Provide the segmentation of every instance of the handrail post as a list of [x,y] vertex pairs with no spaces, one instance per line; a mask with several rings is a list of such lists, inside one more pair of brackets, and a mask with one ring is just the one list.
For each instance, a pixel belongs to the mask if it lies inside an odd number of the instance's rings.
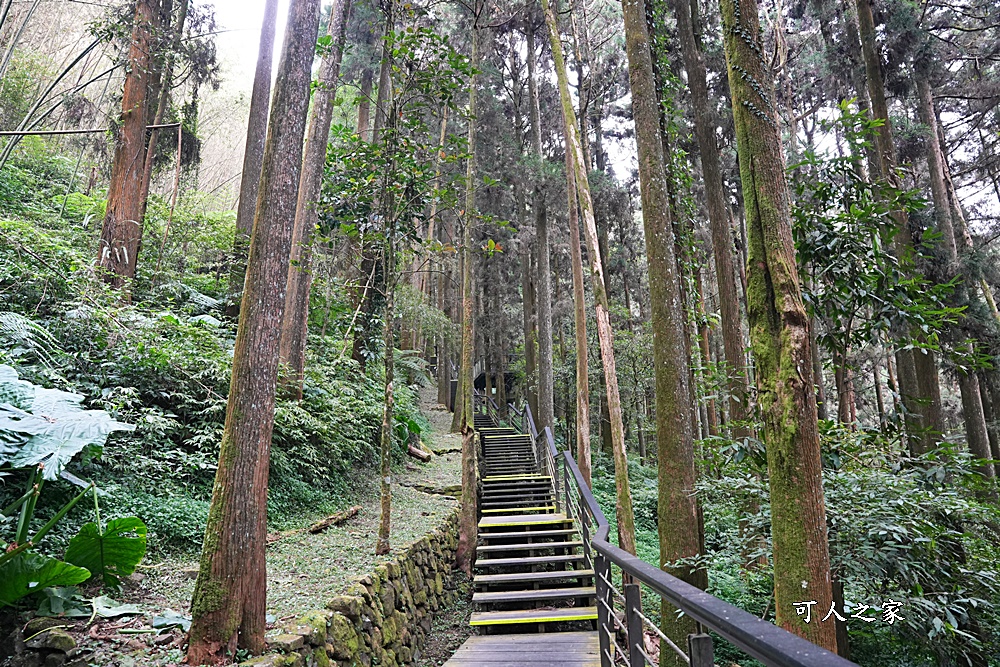
[[599,644],[601,663],[601,667],[613,667],[613,661],[611,657],[611,647],[610,638],[608,634],[610,620],[608,600],[609,594],[605,580],[606,572],[609,568],[607,558],[599,553],[595,559],[594,573],[597,603]]
[[625,584],[625,613],[628,643],[629,667],[645,667],[645,661],[641,652],[644,647],[644,638],[642,620],[638,615],[642,609],[640,585],[636,584]]
[[565,508],[565,512],[568,519],[573,519],[572,505],[570,501],[570,485],[569,472],[564,457],[558,457],[556,460],[556,464],[557,472],[560,466],[562,470],[563,488],[563,497]]
[[711,637],[707,634],[690,634],[688,637],[688,652],[690,663],[690,667],[713,667],[714,663],[714,650]]

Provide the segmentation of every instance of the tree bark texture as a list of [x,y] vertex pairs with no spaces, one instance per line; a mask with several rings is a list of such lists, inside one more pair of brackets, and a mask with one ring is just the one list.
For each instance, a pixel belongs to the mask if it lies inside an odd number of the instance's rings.
[[587,485],[591,486],[592,468],[590,437],[588,347],[586,311],[586,301],[578,208],[578,198],[575,176],[576,170],[573,151],[565,151],[568,210],[573,289],[576,355],[576,459],[582,475]]
[[154,4],[151,0],[140,0],[136,2],[129,58],[129,70],[124,83],[120,129],[113,159],[106,212],[98,249],[97,268],[101,279],[115,289],[122,290],[135,276],[142,229],[144,207],[141,193],[146,152],[147,92],[151,63],[151,50]]
[[[155,126],[162,124],[172,88],[173,80],[173,71],[175,56],[180,47],[189,9],[189,0],[181,0],[176,20],[169,33],[170,38],[165,55],[161,55],[163,65],[159,72],[158,95],[157,106],[151,124]],[[159,129],[154,127],[149,133],[148,147],[145,159],[142,192],[143,209],[144,213],[148,202],[157,145],[159,141]],[[169,23],[172,18],[173,8],[173,0],[164,0],[162,7],[162,23]]]
[[[902,399],[909,448],[912,454],[921,454],[933,447],[937,437],[943,430],[943,418],[941,412],[940,391],[937,385],[936,365],[933,353],[922,354],[910,349],[900,349],[896,351],[900,395]],[[889,116],[876,41],[871,0],[856,0],[859,32],[873,118],[884,120],[884,124],[877,128],[876,142],[877,168],[882,179],[894,186],[901,186],[897,170],[898,160],[893,138],[892,122]],[[895,239],[896,252],[903,270],[913,270],[913,247],[907,212],[900,210],[892,212],[898,230]]]
[[[462,277],[462,306],[463,310],[461,363],[459,384],[463,394],[455,399],[464,403],[462,429],[462,492],[459,528],[459,539],[456,551],[456,565],[471,577],[476,552],[478,512],[477,507],[477,452],[472,399],[473,379],[472,375],[474,338],[473,319],[472,232],[473,223],[476,218],[475,184],[476,170],[475,158],[477,125],[478,73],[470,76],[469,91],[468,152],[466,183],[465,218],[463,222],[462,251],[464,259]],[[483,0],[477,0],[473,17],[471,66],[477,70],[480,64],[481,28],[477,25],[484,10]]]
[[609,412],[615,467],[616,495],[616,513],[618,524],[619,547],[632,554],[636,552],[634,515],[628,477],[628,463],[625,448],[623,422],[614,351],[613,331],[611,326],[603,265],[598,247],[598,232],[575,111],[569,89],[567,73],[556,17],[549,0],[542,0],[552,49],[562,109],[566,150],[573,152],[576,184],[591,267],[592,288],[594,293],[596,316]]
[[248,125],[237,215],[233,260],[230,268],[229,285],[230,305],[227,311],[230,316],[238,315],[239,296],[244,287],[247,259],[257,202],[257,197],[268,127],[268,114],[270,102],[273,54],[278,1],[266,0],[259,46],[259,51],[251,97]]
[[385,379],[384,390],[384,400],[380,442],[380,522],[375,551],[378,556],[390,553],[391,511],[391,460],[393,436],[394,396],[394,356],[395,344],[393,332],[394,306],[397,261],[394,240],[395,230],[390,227],[390,213],[384,211],[382,217],[386,224],[385,234],[384,255],[386,282],[386,298],[383,331],[383,358]]
[[[917,70],[917,85],[921,121],[928,127],[927,140],[927,156],[935,218],[942,236],[949,263],[948,275],[954,275],[961,271],[959,261],[961,252],[972,248],[966,248],[963,235],[957,233],[945,177],[945,158],[939,138],[937,119],[931,87],[926,77]],[[979,382],[979,377],[974,370],[963,372],[960,368],[957,372],[963,410],[963,417],[968,445],[972,454],[980,459],[991,459],[989,438]],[[960,281],[956,288],[956,295],[962,304],[969,303],[970,291],[966,282]],[[984,476],[993,477],[995,472],[992,464],[983,464],[979,469]],[[965,352],[973,353],[972,345],[968,343],[959,343]],[[960,339],[963,333],[958,329],[957,333]]]
[[[745,351],[731,228],[729,222],[729,214],[716,139],[716,127],[709,98],[706,69],[699,44],[694,33],[692,12],[696,5],[684,0],[673,0],[694,115],[694,121],[704,182],[719,299],[723,344],[727,369],[730,421],[743,422],[746,418],[746,388]],[[742,422],[733,429],[733,439],[741,440],[751,435],[750,429]]]
[[533,157],[539,168],[535,181],[532,201],[535,217],[536,243],[536,276],[538,356],[538,426],[540,430],[547,426],[555,432],[554,399],[552,312],[552,294],[548,226],[545,197],[541,185],[541,165],[543,159],[541,141],[540,116],[535,62],[534,29],[528,28],[528,83]]
[[314,93],[304,152],[302,172],[299,185],[291,259],[287,280],[285,314],[281,330],[280,357],[288,372],[282,382],[298,400],[302,398],[308,332],[309,302],[312,279],[312,235],[318,220],[316,205],[320,196],[339,77],[351,0],[336,0],[333,6],[328,33],[332,39],[332,52],[327,55],[321,67],[318,84]]
[[529,245],[522,254],[522,289],[524,340],[525,374],[525,384],[526,400],[534,415],[538,413],[538,398],[537,353],[536,304],[534,282],[533,260],[534,251]]
[[[695,486],[693,415],[689,394],[689,367],[685,337],[686,313],[682,300],[661,137],[659,103],[654,78],[645,4],[642,0],[623,0],[622,4],[636,140],[650,291],[657,434],[658,500],[657,505],[661,568],[703,590],[707,585],[707,571],[670,565],[678,559],[695,557],[703,551]],[[688,634],[697,633],[696,623],[688,616],[677,618],[675,610],[665,603],[662,615],[665,631],[676,644],[682,645]],[[661,664],[686,664],[673,652],[661,652]]]
[[191,602],[192,621],[187,658],[189,664],[220,664],[241,647],[259,654],[264,648],[267,582],[265,557],[268,473],[278,367],[278,346],[294,219],[311,82],[311,70],[319,22],[320,0],[292,0],[261,174],[258,203],[234,353],[232,376],[221,449],[198,574]]
[[817,600],[816,609],[829,609],[833,600],[815,395],[813,387],[808,318],[801,295],[791,229],[789,196],[776,110],[773,105],[773,85],[761,46],[757,0],[720,0],[723,37],[731,93],[748,230],[748,309],[751,345],[756,361],[756,378],[768,464],[772,523],[776,618],[779,625],[833,652],[837,649],[835,626],[831,623],[807,623],[795,612],[795,602]]

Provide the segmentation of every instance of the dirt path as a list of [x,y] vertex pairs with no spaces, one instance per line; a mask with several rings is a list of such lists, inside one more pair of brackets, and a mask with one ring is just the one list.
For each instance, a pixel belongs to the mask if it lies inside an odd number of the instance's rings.
[[[333,526],[314,536],[305,527],[270,536],[268,551],[268,619],[275,624],[290,621],[310,609],[323,608],[330,597],[343,592],[346,586],[388,558],[374,555],[380,508],[377,481],[373,475],[360,497],[344,498],[342,506],[361,505],[360,513],[340,526]],[[81,647],[91,652],[89,662],[110,667],[166,667],[177,665],[183,657],[180,646],[184,636],[178,630],[166,635],[135,634],[136,630],[148,629],[151,618],[170,609],[185,615],[197,572],[197,561],[180,559],[143,564],[118,599],[139,605],[146,614],[126,622],[100,623],[88,630],[81,623],[73,632]],[[461,484],[461,437],[448,432],[452,415],[436,402],[436,389],[432,387],[421,390],[421,408],[431,424],[431,432],[422,435],[426,445],[437,454],[426,464],[409,458],[396,472],[393,493],[392,547],[398,552],[438,526],[457,501],[452,497],[413,488],[445,490]]]

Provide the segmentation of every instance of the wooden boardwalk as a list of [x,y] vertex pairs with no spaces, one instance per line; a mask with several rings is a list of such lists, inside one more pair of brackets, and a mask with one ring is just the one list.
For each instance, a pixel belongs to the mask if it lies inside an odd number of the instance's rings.
[[447,663],[444,667],[596,667],[600,666],[598,632],[558,632],[545,634],[517,634],[482,636],[474,636],[464,643]]
[[542,472],[531,436],[500,427],[484,414],[475,415],[482,448],[480,513],[474,597],[477,608],[469,623],[484,634],[471,637],[445,665],[449,667],[515,667],[519,666],[594,667],[600,664],[599,639],[594,626],[596,619],[594,572],[585,558],[576,521],[559,511],[551,478]]

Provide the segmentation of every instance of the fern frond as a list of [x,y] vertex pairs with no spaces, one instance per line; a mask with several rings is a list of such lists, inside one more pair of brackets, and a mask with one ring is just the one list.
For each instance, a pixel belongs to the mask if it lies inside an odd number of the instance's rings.
[[33,353],[42,363],[49,366],[53,365],[53,357],[60,349],[57,341],[45,328],[28,318],[20,314],[7,311],[0,311],[0,339],[5,349],[16,351],[25,351]]

